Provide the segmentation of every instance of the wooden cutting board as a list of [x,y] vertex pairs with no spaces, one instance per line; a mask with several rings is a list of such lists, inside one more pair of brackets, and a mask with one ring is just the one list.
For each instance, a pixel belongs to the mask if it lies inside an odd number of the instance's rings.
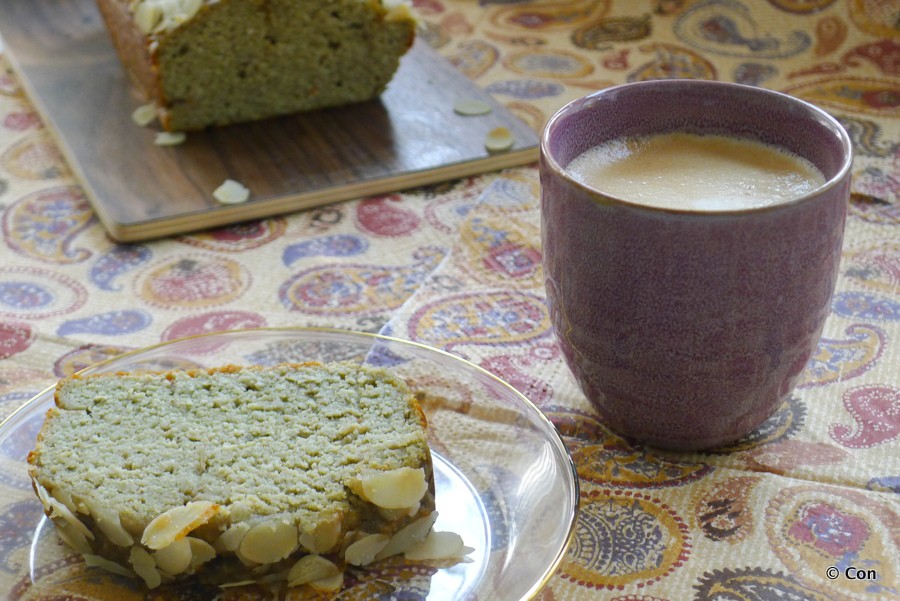
[[[51,130],[110,236],[120,241],[138,241],[276,215],[358,197],[381,194],[532,162],[538,157],[538,135],[480,89],[420,39],[404,58],[392,82],[378,100],[356,105],[191,133],[183,146],[165,147],[154,145],[155,129],[136,126],[130,113],[143,102],[120,66],[93,0],[1,0],[0,5],[0,34],[10,59],[32,101]],[[212,191],[230,177],[251,189],[251,201],[237,205],[222,205],[213,199]],[[508,151],[491,154],[483,147],[487,132],[501,125],[513,132],[516,144]],[[452,108],[458,99],[479,99],[492,105],[490,114],[472,117],[457,115]]]

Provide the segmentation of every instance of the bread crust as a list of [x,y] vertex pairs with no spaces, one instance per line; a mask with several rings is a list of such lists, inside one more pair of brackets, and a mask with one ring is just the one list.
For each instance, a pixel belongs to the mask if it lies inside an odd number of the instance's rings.
[[[329,19],[295,27],[285,26],[299,21],[296,12],[301,4],[274,0],[220,0],[203,3],[198,12],[174,28],[143,33],[136,24],[133,10],[139,0],[97,0],[97,5],[123,67],[146,102],[155,104],[161,125],[168,131],[187,131],[366,101],[378,96],[392,78],[401,57],[414,44],[416,22],[406,9],[386,9],[379,0],[332,0],[326,3],[306,3],[319,12],[310,19]],[[227,26],[244,34],[221,33]],[[231,39],[226,45],[221,42],[225,34]],[[353,24],[341,28],[345,18]]]
[[136,28],[126,0],[97,0],[97,5],[115,50],[129,78],[143,96],[142,101],[164,104],[159,84],[158,67],[154,60],[154,55],[150,50],[152,40]]

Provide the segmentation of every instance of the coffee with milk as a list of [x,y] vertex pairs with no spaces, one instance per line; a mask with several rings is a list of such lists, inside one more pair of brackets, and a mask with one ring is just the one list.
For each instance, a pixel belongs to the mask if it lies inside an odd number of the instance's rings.
[[733,211],[768,206],[803,196],[824,184],[825,179],[821,172],[807,160],[786,150],[750,139],[719,135],[704,135],[682,132],[670,132],[645,136],[613,139],[589,149],[573,159],[565,169],[577,180],[594,189],[633,203],[663,208],[705,211]]

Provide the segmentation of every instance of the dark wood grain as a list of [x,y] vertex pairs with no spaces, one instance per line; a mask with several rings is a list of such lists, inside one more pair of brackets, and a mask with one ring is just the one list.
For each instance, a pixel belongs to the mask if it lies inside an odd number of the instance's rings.
[[[98,215],[114,239],[133,242],[280,214],[358,197],[386,193],[536,161],[537,135],[420,40],[405,57],[393,81],[379,99],[361,104],[191,133],[183,146],[159,147],[153,141],[156,129],[135,126],[130,113],[144,101],[125,75],[92,0],[1,0],[0,5],[0,32],[8,55],[31,99],[52,131]],[[251,201],[238,205],[221,205],[212,198],[212,191],[227,178],[238,180],[251,189]],[[485,134],[496,126],[506,126],[517,139],[511,151],[491,155],[484,149]],[[470,117],[455,115],[453,105],[458,98],[476,98],[492,104],[489,115]]]

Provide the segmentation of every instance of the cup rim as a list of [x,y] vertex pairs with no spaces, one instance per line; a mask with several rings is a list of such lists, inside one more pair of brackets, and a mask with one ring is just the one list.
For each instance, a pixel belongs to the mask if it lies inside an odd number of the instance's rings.
[[[654,213],[717,217],[764,213],[781,210],[803,203],[811,197],[818,196],[840,184],[851,170],[854,157],[854,150],[849,134],[837,119],[823,109],[808,101],[776,90],[732,82],[713,80],[683,79],[659,79],[623,83],[598,90],[570,101],[554,113],[542,128],[540,139],[540,159],[568,183],[590,193],[597,204],[619,205]],[[845,160],[834,175],[816,188],[800,196],[768,205],[738,209],[707,209],[664,207],[635,202],[607,192],[600,191],[572,177],[549,151],[550,143],[549,137],[551,129],[562,119],[588,105],[595,98],[612,93],[623,88],[652,87],[664,87],[672,85],[716,87],[742,89],[752,94],[767,95],[779,100],[798,104],[819,117],[838,133]]]

